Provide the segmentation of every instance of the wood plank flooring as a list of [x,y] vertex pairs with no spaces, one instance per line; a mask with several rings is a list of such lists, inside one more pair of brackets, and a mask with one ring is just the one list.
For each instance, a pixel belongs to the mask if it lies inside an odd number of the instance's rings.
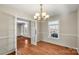
[[30,41],[31,43],[30,38],[22,37],[18,37],[17,44],[17,54],[20,55],[78,55],[77,51],[74,49],[70,48],[57,45],[53,44],[52,44],[45,42],[42,41],[38,42],[37,46],[33,45],[31,45]]

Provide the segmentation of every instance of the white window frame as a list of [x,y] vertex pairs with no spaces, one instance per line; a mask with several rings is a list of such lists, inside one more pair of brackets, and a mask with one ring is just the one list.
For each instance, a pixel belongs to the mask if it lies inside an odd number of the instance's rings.
[[[49,22],[58,21],[58,22],[60,21],[58,20],[54,20],[52,21],[48,21],[48,38],[53,39],[59,39],[59,31],[60,27],[59,29],[60,25],[60,22],[58,26],[59,30],[58,28],[58,38],[57,38],[50,36],[49,25],[50,27]],[[54,24],[53,23],[53,25],[54,25]],[[51,26],[52,26],[52,25],[51,24]]]

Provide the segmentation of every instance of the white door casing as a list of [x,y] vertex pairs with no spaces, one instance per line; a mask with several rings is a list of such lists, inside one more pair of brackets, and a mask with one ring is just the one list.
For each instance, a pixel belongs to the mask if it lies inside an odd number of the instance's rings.
[[37,21],[31,21],[31,44],[36,45],[37,45]]

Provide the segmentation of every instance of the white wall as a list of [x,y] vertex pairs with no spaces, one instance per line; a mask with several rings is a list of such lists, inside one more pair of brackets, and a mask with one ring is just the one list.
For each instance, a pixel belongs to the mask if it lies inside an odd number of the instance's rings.
[[[16,30],[15,28],[17,27],[15,26],[15,17],[17,18],[17,17],[24,18],[30,20],[32,19],[29,16],[27,16],[28,15],[22,12],[22,11],[15,10],[13,8],[3,8],[3,7],[0,7],[0,54],[5,54],[12,51],[15,49],[15,44],[17,43],[15,42],[16,40],[15,39],[17,38],[14,35],[16,35],[16,33],[14,32]],[[16,16],[14,17],[14,16]],[[15,28],[14,27],[15,27]],[[17,32],[17,31],[16,31]]]
[[17,24],[17,36],[20,36],[21,34],[21,24]]
[[38,41],[42,40],[41,35],[41,22],[39,21],[37,21],[37,41]]
[[9,52],[10,51],[16,50],[15,49],[15,38],[14,40],[15,36],[14,38],[15,32],[14,33],[15,30],[14,25],[15,27],[14,22],[15,22],[14,19],[16,19],[12,16],[8,14],[0,12],[0,54],[5,54]]
[[24,31],[23,35],[30,38],[31,36],[31,25],[30,21],[26,21],[27,23],[27,27],[24,26],[23,31],[24,29]]
[[16,21],[15,17],[11,15],[12,16],[7,16],[10,18],[8,19],[9,21],[8,25],[9,23],[9,31],[8,29],[9,34],[9,38],[8,42],[9,46],[9,50],[7,51],[14,50],[15,52],[16,46],[16,28],[15,30],[16,26],[16,22],[14,21]]
[[[44,41],[50,42],[56,44],[69,47],[73,48],[77,48],[77,12],[76,11],[65,15],[63,15],[60,17],[56,18],[57,19],[60,21],[60,39],[57,40],[48,38],[48,21],[43,22],[41,23],[42,27],[41,25],[42,32],[41,30],[42,34],[42,38],[40,38]],[[53,18],[52,17],[52,21],[54,19],[55,21],[55,18]]]
[[73,12],[67,15],[61,17],[60,24],[60,28],[61,26],[60,31],[61,32],[60,35],[61,33],[61,37],[63,44],[63,45],[74,48],[77,48],[77,12],[75,12],[77,11]]
[[78,34],[77,32],[78,35],[78,40],[77,41],[78,45],[77,43],[78,53],[79,51],[79,10],[78,8],[77,18],[78,16],[77,25],[78,29],[77,27]]

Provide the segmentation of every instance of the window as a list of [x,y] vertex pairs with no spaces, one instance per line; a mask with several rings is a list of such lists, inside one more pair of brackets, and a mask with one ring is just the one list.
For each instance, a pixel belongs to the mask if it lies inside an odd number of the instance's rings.
[[48,24],[49,36],[49,37],[57,39],[59,38],[59,21],[57,20],[55,21],[49,21]]

